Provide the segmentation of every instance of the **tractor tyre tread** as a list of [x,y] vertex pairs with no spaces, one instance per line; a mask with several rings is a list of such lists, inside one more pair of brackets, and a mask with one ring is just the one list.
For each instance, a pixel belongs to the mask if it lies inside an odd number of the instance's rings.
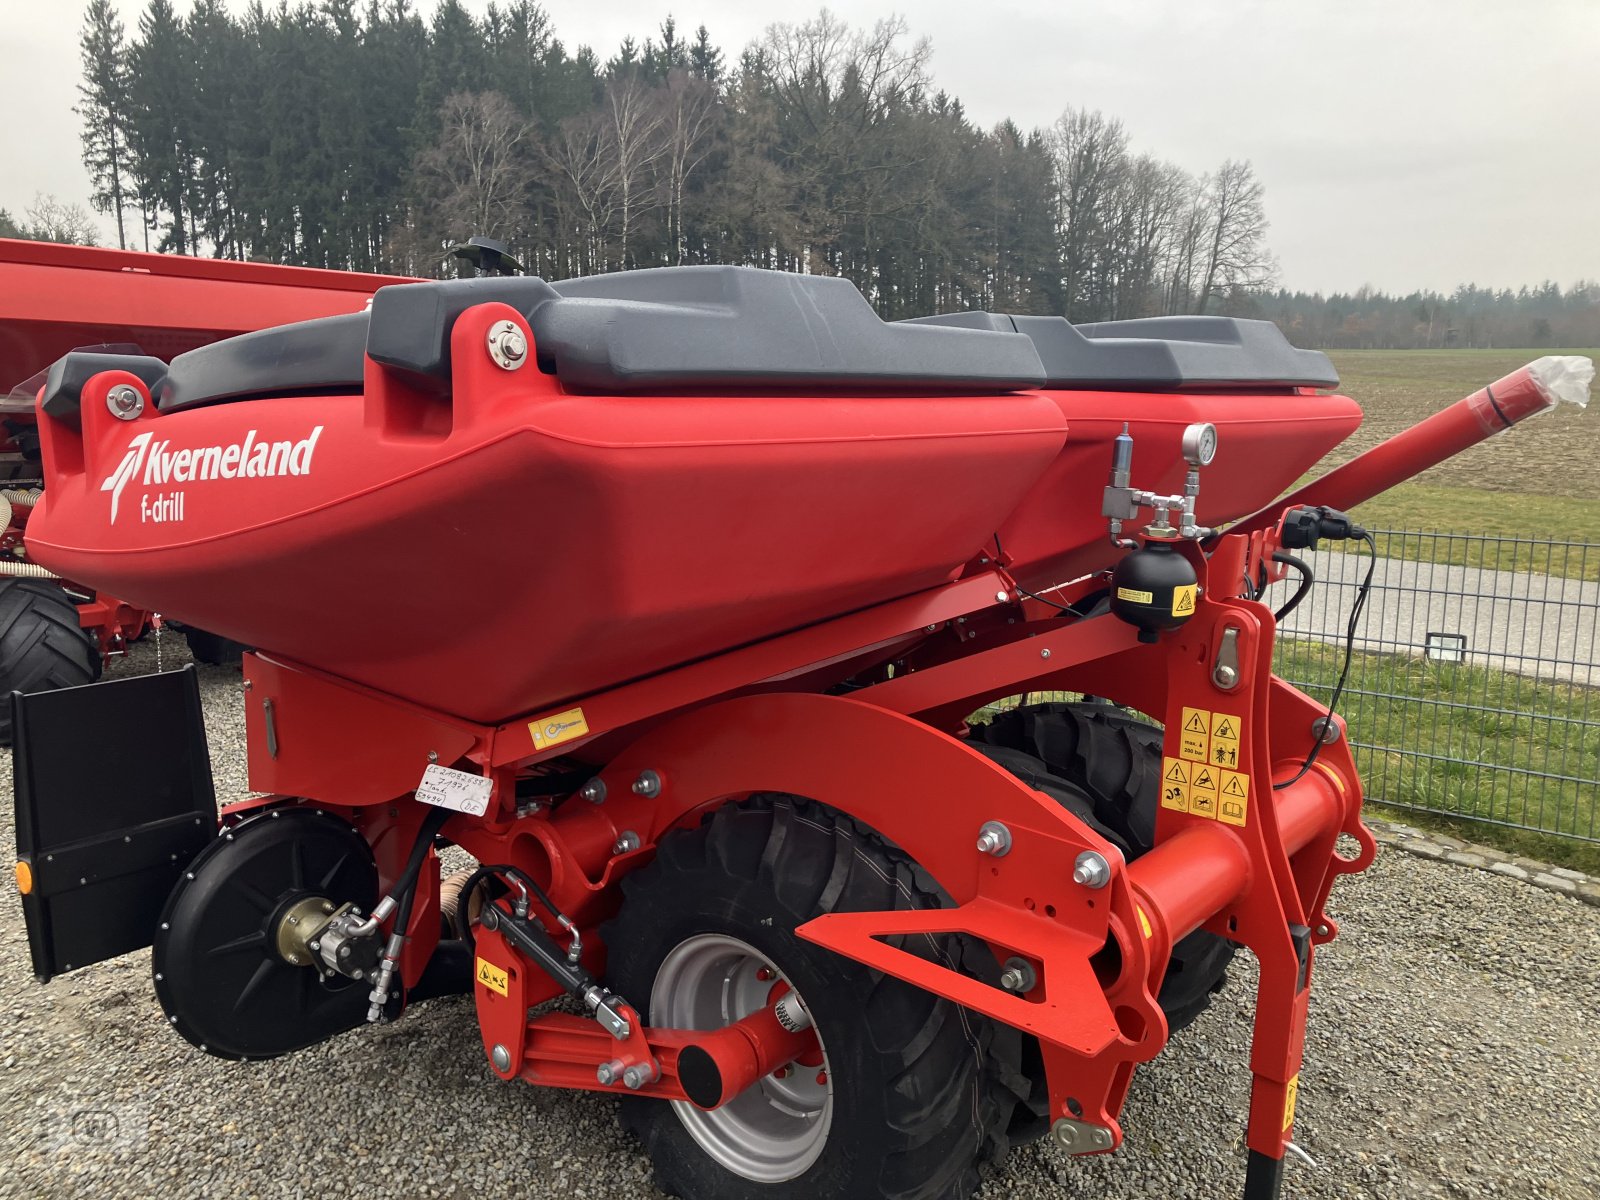
[[51,580],[16,577],[0,580],[0,745],[11,745],[13,735],[10,693],[47,691],[95,682],[101,675],[102,659],[97,642],[81,627],[76,606],[57,582]]
[[[724,932],[759,948],[795,984],[816,1018],[837,1087],[828,1142],[818,1159],[792,1180],[755,1183],[720,1166],[693,1139],[668,1103],[624,1097],[621,1120],[649,1152],[662,1190],[692,1200],[801,1199],[825,1194],[847,1200],[966,1200],[1007,1154],[1010,1116],[1031,1087],[1021,1068],[1022,1041],[1017,1032],[906,983],[852,962],[795,936],[795,928],[824,913],[940,907],[949,903],[928,875],[896,848],[842,813],[798,796],[761,794],[712,812],[699,827],[666,834],[653,863],[623,878],[621,912],[601,931],[608,950],[608,984],[645,1015],[659,964],[671,948],[695,933]],[[891,943],[976,977],[997,981],[1000,968],[983,944],[965,936],[920,936]]]

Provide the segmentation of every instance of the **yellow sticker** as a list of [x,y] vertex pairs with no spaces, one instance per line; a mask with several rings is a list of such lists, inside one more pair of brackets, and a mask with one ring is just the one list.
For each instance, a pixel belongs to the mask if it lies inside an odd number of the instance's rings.
[[1189,764],[1179,759],[1163,757],[1163,775],[1161,787],[1161,807],[1181,812],[1189,811],[1187,782],[1188,784]]
[[476,980],[480,984],[504,997],[508,995],[508,976],[506,972],[496,967],[480,956],[476,961]]
[[1285,1104],[1283,1127],[1284,1132],[1289,1130],[1294,1123],[1298,1088],[1298,1073],[1288,1081]]
[[536,750],[542,750],[588,735],[589,729],[582,708],[573,708],[529,723],[528,727]]
[[1241,760],[1240,742],[1243,730],[1243,723],[1239,718],[1231,714],[1216,712],[1211,714],[1211,743],[1208,761],[1217,766],[1231,770],[1239,769]]
[[1171,616],[1191,616],[1195,611],[1197,588],[1197,584],[1181,585],[1174,588],[1171,610]]
[[1143,907],[1136,905],[1136,913],[1145,939],[1149,939],[1153,937],[1153,929],[1147,914]]
[[1184,758],[1197,762],[1208,762],[1208,755],[1211,715],[1208,710],[1184,707],[1182,711],[1182,722],[1180,726],[1180,752]]
[[1149,604],[1153,603],[1153,594],[1147,591],[1118,587],[1116,593],[1117,599],[1134,603]]
[[1248,814],[1249,776],[1240,772],[1228,771],[1220,771],[1220,803],[1219,820],[1237,826],[1245,826]]
[[1216,819],[1218,811],[1218,772],[1202,765],[1191,769],[1189,789],[1189,812],[1193,815]]

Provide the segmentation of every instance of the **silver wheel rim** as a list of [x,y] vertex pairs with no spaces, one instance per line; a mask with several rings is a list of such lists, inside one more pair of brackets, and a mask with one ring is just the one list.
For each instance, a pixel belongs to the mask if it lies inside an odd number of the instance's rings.
[[[826,1143],[833,1114],[832,1078],[824,1046],[822,1067],[792,1066],[785,1078],[766,1076],[719,1109],[707,1112],[686,1101],[671,1102],[677,1117],[697,1143],[724,1168],[756,1183],[778,1183],[798,1177],[818,1159]],[[754,948],[734,937],[705,933],[685,940],[667,954],[656,976],[650,999],[651,1023],[662,1027],[701,1030],[723,1028],[767,1004],[781,977]],[[769,979],[757,978],[761,970],[774,971]]]

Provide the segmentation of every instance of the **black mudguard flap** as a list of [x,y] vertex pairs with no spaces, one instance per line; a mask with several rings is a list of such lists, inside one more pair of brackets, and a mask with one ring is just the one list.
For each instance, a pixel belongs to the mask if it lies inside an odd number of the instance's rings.
[[19,880],[31,873],[31,886],[22,899],[34,970],[40,980],[150,945],[163,906],[183,869],[216,833],[216,808],[196,675],[192,665],[183,670],[28,695],[12,693],[15,745],[14,784]]

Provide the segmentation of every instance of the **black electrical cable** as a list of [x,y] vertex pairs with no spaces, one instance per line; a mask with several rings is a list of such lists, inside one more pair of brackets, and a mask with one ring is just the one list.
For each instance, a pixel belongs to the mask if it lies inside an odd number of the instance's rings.
[[1314,575],[1309,565],[1298,558],[1282,552],[1277,552],[1272,555],[1273,561],[1289,566],[1298,572],[1301,581],[1297,590],[1287,602],[1273,614],[1275,622],[1281,623],[1286,616],[1293,612],[1306,597],[1314,583]]
[[[1357,626],[1368,599],[1375,572],[1377,554],[1375,540],[1369,531],[1361,530],[1357,535],[1366,545],[1369,556],[1368,568],[1352,607],[1346,630],[1345,656],[1340,675],[1329,702],[1326,716],[1316,723],[1320,727],[1323,721],[1331,722],[1347,681],[1352,663]],[[1317,736],[1301,768],[1292,778],[1274,785],[1274,790],[1281,790],[1299,781],[1312,769],[1324,743],[1321,737]]]
[[[1083,618],[1089,615],[1068,605],[1053,601],[1022,588],[1018,585],[1014,585],[1018,594],[1034,600],[1056,609],[1063,614],[1079,618]],[[998,532],[992,535],[995,546],[995,557],[998,564],[1004,557]]]

